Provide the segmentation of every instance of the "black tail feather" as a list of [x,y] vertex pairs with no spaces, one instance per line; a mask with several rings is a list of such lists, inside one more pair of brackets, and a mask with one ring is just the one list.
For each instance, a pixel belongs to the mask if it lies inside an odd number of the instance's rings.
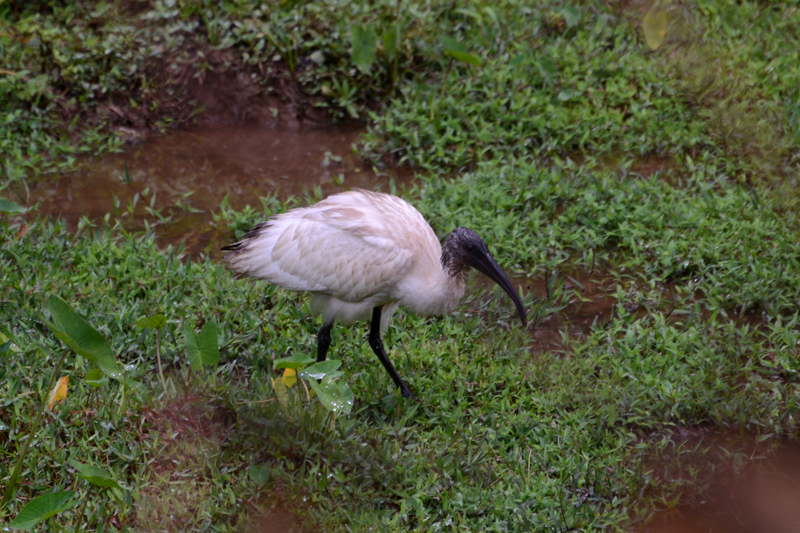
[[266,221],[256,225],[255,227],[242,237],[240,241],[225,246],[220,249],[223,251],[231,252],[242,251],[245,249],[246,241],[259,235],[263,229],[271,225],[271,221]]

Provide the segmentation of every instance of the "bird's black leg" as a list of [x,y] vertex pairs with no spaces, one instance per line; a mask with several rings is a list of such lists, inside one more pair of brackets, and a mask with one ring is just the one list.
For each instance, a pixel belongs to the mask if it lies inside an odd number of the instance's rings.
[[380,335],[381,315],[381,307],[375,307],[373,311],[369,341],[370,346],[381,362],[389,374],[396,385],[400,390],[403,397],[408,398],[412,396],[410,389],[405,384],[400,377],[392,364],[389,360],[384,348]]
[[318,354],[317,361],[320,362],[325,361],[329,347],[331,343],[331,332],[333,321],[329,323],[324,323],[318,334]]

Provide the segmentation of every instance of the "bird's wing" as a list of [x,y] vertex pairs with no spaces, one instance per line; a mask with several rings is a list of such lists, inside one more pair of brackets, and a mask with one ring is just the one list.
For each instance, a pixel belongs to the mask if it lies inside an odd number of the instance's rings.
[[388,289],[394,280],[401,277],[412,261],[411,252],[395,245],[390,240],[373,237],[361,237],[318,221],[305,218],[278,216],[230,259],[233,269],[264,279],[291,290],[320,292],[347,302],[357,302]]

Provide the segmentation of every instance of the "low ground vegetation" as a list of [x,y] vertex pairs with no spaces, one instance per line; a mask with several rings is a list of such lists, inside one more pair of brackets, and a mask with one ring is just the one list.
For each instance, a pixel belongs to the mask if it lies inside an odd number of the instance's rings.
[[[333,354],[356,401],[350,414],[330,412],[300,384],[288,388],[276,360],[313,354],[318,326],[304,297],[234,276],[210,259],[187,259],[180,247],[157,248],[153,231],[132,234],[110,222],[82,220],[76,231],[28,212],[0,214],[0,476],[10,496],[0,508],[0,522],[10,521],[36,496],[71,490],[77,504],[50,518],[53,523],[97,530],[259,530],[255,520],[270,508],[312,531],[572,531],[619,530],[638,528],[657,510],[691,502],[711,481],[713,468],[729,463],[743,469],[782,441],[800,437],[800,254],[796,193],[800,121],[798,4],[597,2],[566,3],[271,3],[162,0],[151,2],[0,4],[0,103],[11,112],[0,126],[4,197],[24,203],[25,184],[36,176],[75,167],[76,155],[120,148],[128,133],[203,120],[200,86],[241,74],[248,104],[285,120],[370,119],[370,130],[359,149],[376,166],[405,162],[420,170],[416,186],[397,192],[416,204],[441,237],[459,224],[479,231],[521,288],[533,326],[522,332],[499,293],[472,279],[468,297],[455,315],[428,319],[401,312],[387,335],[390,356],[419,399],[403,401],[363,341],[366,328],[336,328]],[[53,333],[52,294],[61,298],[105,339],[120,370],[98,372],[93,350],[80,356]],[[601,290],[611,309],[579,332],[565,328],[555,348],[542,350],[531,339],[549,323],[561,323],[591,304]],[[262,218],[303,202],[271,198],[241,212],[222,207],[216,218],[236,239]],[[641,21],[651,10],[668,13],[663,42],[654,51],[642,34]],[[209,323],[215,326],[219,363],[195,365],[200,348]],[[55,377],[70,377],[67,396],[46,406]],[[83,474],[75,462],[100,468],[116,485]],[[657,156],[665,162],[656,172],[641,169],[641,156]],[[165,322],[143,327],[140,318],[163,315]],[[725,448],[703,446],[725,435]]]

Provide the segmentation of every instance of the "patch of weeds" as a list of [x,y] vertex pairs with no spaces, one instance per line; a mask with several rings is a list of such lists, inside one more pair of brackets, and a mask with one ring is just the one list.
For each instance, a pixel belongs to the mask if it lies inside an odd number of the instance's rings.
[[[417,166],[471,168],[477,163],[489,159],[501,160],[506,157],[560,153],[621,150],[634,153],[668,152],[679,146],[694,146],[706,142],[701,123],[675,98],[674,93],[635,45],[633,36],[603,5],[592,2],[572,9],[570,17],[565,17],[560,9],[545,3],[528,6],[502,4],[492,11],[462,11],[463,23],[455,23],[473,54],[483,60],[479,67],[457,64],[450,68],[439,67],[446,77],[432,76],[420,83],[405,86],[401,97],[375,121],[365,152],[390,153]],[[446,62],[447,55],[439,50],[440,61]]]
[[708,310],[721,309],[737,314],[760,312],[773,317],[798,311],[800,280],[794,273],[799,252],[792,228],[773,208],[772,200],[730,181],[725,170],[703,160],[696,162],[687,157],[681,186],[674,186],[656,176],[632,180],[610,168],[594,170],[586,166],[577,167],[569,160],[545,166],[530,160],[507,159],[503,167],[488,163],[452,182],[428,178],[416,193],[421,200],[416,204],[442,236],[459,224],[479,231],[494,248],[499,261],[511,270],[534,272],[542,278],[546,272],[577,264],[587,269],[597,263],[619,272],[643,272],[648,280],[684,282],[686,292],[702,291],[705,297],[702,305]]
[[[662,487],[642,504],[637,496],[653,483],[643,460],[662,446],[657,438],[677,425],[710,424],[756,429],[766,435],[793,435],[797,429],[797,324],[791,317],[771,320],[768,334],[732,322],[710,307],[693,313],[697,291],[678,292],[678,309],[658,304],[663,287],[638,273],[652,261],[651,251],[690,239],[677,231],[659,242],[668,215],[684,204],[681,220],[719,220],[740,229],[753,216],[768,223],[780,247],[786,239],[770,212],[742,208],[752,198],[742,189],[721,179],[710,210],[708,199],[693,200],[689,193],[709,181],[699,175],[683,190],[652,179],[625,180],[565,163],[544,169],[520,161],[500,173],[489,165],[457,182],[426,182],[414,201],[441,232],[461,222],[483,232],[499,260],[521,272],[542,258],[554,272],[589,264],[590,252],[620,277],[613,299],[652,310],[636,317],[623,305],[579,340],[567,342],[566,355],[544,352],[530,359],[526,333],[495,318],[511,315],[503,298],[492,298],[453,316],[427,319],[400,311],[385,340],[390,357],[420,399],[404,402],[364,341],[366,327],[335,327],[331,357],[339,359],[355,400],[352,414],[333,416],[297,385],[288,390],[283,407],[273,388],[275,360],[315,353],[317,325],[304,298],[252,280],[236,280],[222,267],[210,262],[185,261],[172,250],[158,252],[151,236],[133,237],[118,230],[84,225],[72,236],[59,223],[27,221],[28,234],[7,240],[0,254],[2,318],[18,350],[3,356],[0,384],[11,402],[0,408],[4,428],[28,428],[31,407],[43,393],[57,344],[38,319],[43,295],[60,294],[107,339],[130,377],[142,383],[119,413],[120,387],[111,383],[98,390],[83,379],[90,370],[86,360],[71,357],[63,368],[73,388],[31,447],[18,495],[2,512],[10,518],[30,497],[68,485],[64,461],[92,457],[131,490],[127,504],[89,497],[86,512],[90,525],[106,515],[108,529],[160,527],[131,511],[134,504],[160,518],[176,512],[201,528],[208,523],[232,530],[245,521],[251,502],[281,500],[306,518],[308,527],[330,531],[365,528],[443,530],[452,528],[526,530],[558,527],[591,531],[630,523],[632,510],[673,496],[680,486]],[[219,365],[200,375],[190,371],[185,354],[185,323],[202,332],[211,321],[218,325]],[[142,316],[166,316],[158,337],[136,325]],[[552,284],[552,303],[540,312],[550,317],[571,297]],[[16,450],[24,433],[9,429],[0,433],[5,450]],[[229,214],[233,229],[263,218],[266,213]],[[654,212],[639,225],[625,214],[635,211],[634,202]],[[730,277],[738,276],[733,265],[756,260],[759,254],[731,255]],[[4,235],[21,235],[19,218],[2,220]],[[13,452],[0,455],[0,476],[6,480]],[[600,231],[592,229],[611,204],[619,204]],[[267,213],[287,208],[273,198],[265,203]],[[662,275],[677,262],[669,260],[653,268]],[[798,292],[777,288],[777,303]],[[165,388],[157,371],[157,349],[164,367]],[[610,229],[627,226],[636,241]],[[251,475],[252,467],[267,468],[268,476]],[[715,246],[712,234],[694,240]],[[755,239],[743,241],[748,250],[761,244]],[[608,233],[614,240],[588,240]]]
[[[453,6],[415,6],[399,11],[397,2],[388,0],[369,5],[357,2],[266,3],[258,2],[180,2],[160,0],[151,4],[51,2],[46,16],[33,5],[24,5],[0,15],[0,45],[4,66],[0,71],[0,103],[11,112],[0,128],[0,153],[6,181],[18,181],[43,172],[57,172],[74,167],[76,155],[118,149],[123,141],[141,139],[144,130],[171,127],[190,121],[202,110],[201,101],[211,106],[220,119],[241,121],[262,115],[268,109],[283,109],[300,121],[317,106],[326,109],[334,119],[363,118],[364,111],[392,93],[412,69],[428,69],[425,42],[440,32],[436,19]],[[366,43],[351,38],[370,27],[376,38]],[[368,47],[370,61],[357,61],[357,52]],[[204,89],[219,96],[203,99]],[[227,99],[237,100],[237,106],[227,106]]]
[[[703,119],[726,155],[735,158],[737,170],[751,181],[784,175],[784,166],[791,156],[798,157],[791,145],[799,139],[791,111],[800,97],[798,90],[797,49],[800,45],[790,28],[795,27],[800,19],[800,10],[796,5],[778,10],[751,3],[724,7],[705,2],[694,8],[679,3],[654,2],[649,11],[663,12],[667,15],[666,40],[657,55],[678,96]],[[768,37],[757,29],[771,28]]]

